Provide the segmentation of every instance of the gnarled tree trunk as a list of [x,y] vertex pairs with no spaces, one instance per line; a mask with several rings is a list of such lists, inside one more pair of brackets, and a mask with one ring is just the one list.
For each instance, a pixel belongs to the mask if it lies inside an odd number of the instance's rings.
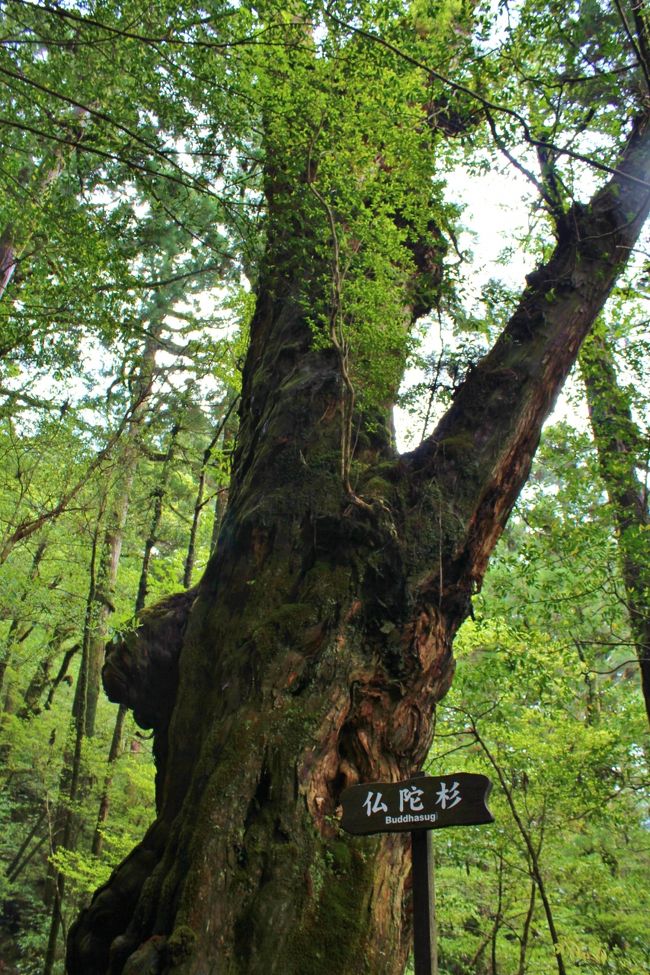
[[69,940],[68,971],[73,975],[156,973],[240,975],[396,974],[403,970],[409,945],[409,857],[403,837],[348,838],[336,821],[340,792],[354,782],[407,777],[422,766],[431,741],[433,709],[453,679],[452,643],[530,467],[542,424],[645,219],[650,201],[641,185],[650,159],[650,135],[640,123],[620,164],[621,172],[585,207],[575,205],[558,228],[558,243],[548,263],[531,274],[520,304],[494,349],[470,373],[434,434],[416,450],[399,458],[376,426],[359,432],[352,468],[354,495],[343,490],[340,473],[341,421],[346,393],[337,352],[315,345],[305,301],[305,281],[319,281],[322,268],[310,263],[308,228],[295,249],[271,228],[244,374],[239,436],[228,506],[216,551],[196,594],[173,598],[144,614],[141,629],[110,654],[104,673],[109,694],[134,706],[137,720],[155,727],[160,760],[157,821],[76,923]]

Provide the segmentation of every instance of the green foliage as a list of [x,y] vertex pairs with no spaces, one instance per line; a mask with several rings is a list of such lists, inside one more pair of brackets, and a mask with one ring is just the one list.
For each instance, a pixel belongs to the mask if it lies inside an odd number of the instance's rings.
[[[548,431],[526,495],[502,542],[484,592],[475,600],[475,619],[464,626],[457,642],[458,666],[453,688],[440,710],[430,768],[433,774],[464,770],[488,773],[495,786],[490,801],[496,824],[436,835],[438,912],[440,931],[441,973],[489,972],[493,950],[504,975],[521,971],[522,950],[529,970],[551,973],[555,968],[554,953],[524,833],[535,848],[568,970],[631,975],[648,967],[649,959],[644,917],[649,907],[641,878],[648,869],[647,832],[648,787],[647,734],[640,691],[631,657],[628,622],[622,602],[612,522],[595,470],[596,460],[587,437],[562,424]],[[506,794],[510,796],[522,824],[517,825]],[[528,921],[532,888],[536,895]]]
[[[0,50],[0,241],[18,260],[0,305],[0,683],[2,689],[0,827],[1,955],[23,973],[42,972],[55,870],[65,883],[64,917],[67,921],[130,848],[153,816],[151,744],[128,724],[111,779],[101,855],[91,853],[115,709],[102,699],[94,737],[82,737],[79,791],[71,801],[68,790],[82,648],[132,624],[146,541],[149,546],[147,602],[181,588],[195,520],[194,581],[208,560],[227,487],[236,426],[233,411],[259,283],[279,265],[319,347],[339,344],[360,413],[375,418],[394,399],[408,361],[423,365],[426,424],[451,402],[456,388],[510,314],[516,300],[496,278],[485,285],[477,311],[456,239],[461,213],[452,197],[459,164],[479,173],[513,157],[536,191],[529,247],[536,258],[548,250],[558,216],[580,190],[588,156],[599,166],[612,165],[643,85],[643,62],[628,36],[637,8],[605,2],[503,4],[385,0],[245,4],[216,0],[204,11],[184,2],[37,4],[11,0],[3,5]],[[459,678],[440,718],[432,768],[494,770],[479,736],[503,772],[546,877],[568,966],[593,975],[635,975],[647,966],[647,760],[613,527],[589,439],[566,424],[549,431],[525,501],[517,510],[459,645]],[[442,974],[488,972],[492,930],[500,972],[518,974],[532,879],[529,853],[501,791],[495,791],[495,829],[462,831],[438,840]],[[622,286],[607,327],[628,370],[627,394],[638,422],[647,409],[645,315]],[[553,952],[537,895],[524,948],[529,971],[552,972]],[[116,583],[103,593],[96,585],[125,494],[128,505]],[[431,356],[419,348],[432,312],[454,338],[443,354]],[[61,809],[74,825],[68,846],[50,842]],[[181,955],[189,934],[179,929],[170,945]],[[644,438],[636,468],[648,467]]]

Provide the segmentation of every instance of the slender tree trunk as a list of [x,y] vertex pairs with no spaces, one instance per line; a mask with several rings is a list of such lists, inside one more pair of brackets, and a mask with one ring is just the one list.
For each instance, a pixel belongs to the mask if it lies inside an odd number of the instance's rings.
[[[482,975],[486,971],[485,964],[483,957],[485,950],[490,942],[492,937],[492,931],[490,931],[483,938],[475,952],[467,967],[463,964],[463,969],[473,973],[473,975]],[[461,974],[459,971],[459,975],[464,975],[464,970]]]
[[[74,112],[74,138],[65,144],[58,144],[32,173],[25,169],[18,181],[41,208],[64,170],[69,158],[75,150],[82,137],[87,114],[84,109],[76,108]],[[6,225],[0,236],[0,299],[1,301],[13,277],[21,255],[30,242],[37,227],[38,220],[32,216],[22,226]]]
[[26,836],[12,860],[6,868],[5,873],[7,877],[10,881],[14,879],[20,869],[20,863],[31,841],[40,828],[45,823],[46,817],[46,809],[41,808]]
[[491,975],[498,975],[497,958],[497,951],[498,933],[501,927],[503,919],[503,876],[504,868],[503,855],[499,855],[497,874],[498,881],[497,892],[497,903],[493,926],[491,934]]
[[68,674],[68,668],[72,660],[82,647],[79,642],[65,652],[58,671],[52,683],[48,693],[44,707],[46,711],[51,708],[56,692],[63,681],[67,678],[71,683],[72,679]]
[[[177,424],[172,431],[165,461],[156,493],[156,498],[149,533],[145,546],[134,612],[136,616],[142,611],[148,587],[148,579],[151,552],[158,539],[164,499],[173,457],[176,440],[180,428]],[[92,853],[100,855],[103,845],[103,829],[110,811],[110,794],[116,762],[121,753],[124,725],[128,708],[123,704],[119,705],[109,752],[92,847]]]
[[15,271],[17,260],[16,254],[12,242],[12,235],[10,230],[7,226],[0,237],[0,298],[1,298],[10,282]]
[[[194,569],[196,553],[196,545],[200,518],[205,504],[204,497],[207,462],[209,455],[207,449],[204,455],[204,462],[199,473],[199,478],[196,497],[195,501],[186,557],[184,565],[183,579],[182,584],[184,588],[190,588]],[[208,457],[206,461],[206,454],[208,454]]]
[[[28,626],[19,614],[13,618],[8,631],[0,662],[0,695],[3,690],[7,670],[10,665],[13,649],[29,633]],[[41,540],[35,551],[28,576],[26,585],[21,595],[18,605],[18,609],[26,603],[31,591],[31,584],[35,581],[39,567],[45,552],[47,544],[46,540]]]
[[475,737],[495,771],[515,823],[525,846],[529,860],[531,871],[542,901],[548,928],[554,950],[558,975],[566,975],[566,967],[561,948],[561,944],[547,888],[540,865],[539,848],[535,848],[529,831],[523,822],[513,798],[512,791],[503,774],[502,770],[487,745],[474,726],[473,731]]
[[101,669],[103,665],[108,631],[109,618],[114,611],[113,600],[131,491],[137,464],[137,455],[130,451],[122,477],[118,485],[115,498],[105,531],[94,599],[93,625],[89,643],[87,693],[85,711],[86,737],[92,737],[95,732],[97,706],[101,687]]
[[101,688],[101,672],[104,662],[109,620],[114,610],[114,594],[132,489],[140,458],[138,441],[150,401],[160,335],[162,326],[158,324],[151,327],[144,345],[141,357],[134,371],[134,392],[129,411],[129,420],[120,452],[119,476],[111,491],[112,500],[105,533],[95,595],[94,620],[89,651],[89,669],[87,685],[86,718],[86,736],[94,736],[98,700]]
[[179,421],[174,426],[171,432],[168,446],[159,481],[153,493],[154,501],[149,533],[145,543],[142,567],[136,599],[135,608],[136,614],[145,607],[148,592],[149,572],[152,552],[158,540],[164,502],[166,494],[179,432],[181,428]]
[[[25,838],[11,862],[7,867],[5,872],[8,881],[13,884],[50,837],[45,829],[41,836],[37,835],[42,828],[47,826],[47,807],[45,806],[39,812]],[[34,838],[36,838],[36,842],[29,848]]]
[[531,926],[535,908],[537,886],[534,877],[531,877],[531,884],[529,902],[524,922],[520,944],[520,949],[517,975],[525,975],[526,969],[526,960]]
[[579,640],[574,640],[580,662],[584,668],[584,679],[586,690],[585,718],[587,725],[592,726],[597,724],[600,716],[600,700],[595,676],[589,670],[589,668],[582,644]]
[[[98,546],[101,523],[101,512],[93,535],[89,573],[89,587],[86,605],[82,645],[82,655],[73,707],[69,739],[65,749],[59,789],[59,797],[51,839],[51,855],[61,848],[74,849],[76,828],[74,806],[79,796],[82,776],[82,754],[83,742],[86,735],[86,713],[87,687],[89,676],[89,657],[95,600]],[[44,962],[43,975],[51,975],[55,965],[65,890],[65,876],[54,867],[51,879],[52,907],[48,940]]]
[[217,490],[215,499],[210,547],[210,553],[214,554],[218,541],[221,527],[227,506],[228,498],[228,489],[224,486]]
[[[213,555],[215,551],[228,503],[228,487],[226,482],[217,486],[215,501],[210,547],[210,554]],[[231,416],[230,421],[224,428],[223,435],[223,444],[225,449],[228,449],[228,444],[232,446],[229,465],[229,473],[231,473],[232,461],[232,450],[234,450],[237,428],[237,422],[235,418]]]
[[[641,121],[614,176],[586,207],[574,206],[559,227],[557,245],[548,262],[534,273],[501,338],[461,385],[447,414],[419,449],[396,458],[386,424],[360,425],[352,469],[356,478],[352,495],[341,482],[341,434],[348,397],[338,350],[315,344],[309,310],[322,306],[323,258],[311,252],[313,212],[282,187],[271,193],[267,256],[262,269],[243,380],[239,435],[229,499],[217,547],[195,597],[175,597],[148,611],[138,631],[109,655],[104,676],[110,695],[134,707],[136,720],[149,721],[167,753],[160,765],[159,817],[72,929],[68,952],[69,975],[129,975],[150,970],[162,975],[306,975],[337,971],[337,975],[396,975],[404,969],[409,943],[408,846],[398,834],[358,839],[342,834],[337,819],[341,790],[349,784],[406,778],[421,767],[431,743],[433,706],[447,690],[453,674],[452,642],[528,473],[544,421],[646,218],[650,194],[639,190],[650,160],[650,137]],[[180,677],[174,704],[174,660]]]
[[[219,421],[212,439],[204,452],[201,465],[190,533],[186,558],[184,566],[183,584],[184,588],[190,588],[195,561],[196,543],[200,518],[206,503],[204,499],[205,486],[208,468],[214,450],[221,436],[225,439],[226,426],[234,409],[237,400],[233,400],[226,409],[224,417]],[[213,539],[216,544],[213,527]],[[215,511],[215,525],[217,520]],[[217,492],[217,502],[219,497]]]
[[613,349],[601,331],[597,331],[584,346],[581,356],[581,371],[586,390],[590,419],[601,472],[615,519],[630,628],[635,643],[647,716],[650,723],[650,558],[647,541],[650,518],[647,489],[639,480],[637,471],[647,447],[633,419],[628,395],[618,382]]
[[72,630],[68,623],[56,624],[53,634],[46,647],[34,673],[25,691],[23,703],[17,714],[21,719],[28,720],[41,712],[41,700],[48,687],[52,687],[54,682],[51,676],[51,671],[54,661],[61,651],[63,646],[69,639]]
[[96,824],[92,845],[92,853],[97,856],[101,855],[104,841],[103,830],[108,818],[110,810],[110,792],[114,775],[115,765],[122,752],[124,726],[128,708],[119,704],[109,751]]
[[[121,753],[124,724],[128,709],[122,703],[118,708],[107,763],[107,767],[101,796],[97,823],[93,840],[92,852],[99,856],[103,845],[103,828],[108,818],[110,807],[110,793],[114,772],[115,764]],[[147,591],[151,551],[157,539],[162,513],[162,501],[164,497],[164,488],[161,493],[159,484],[149,536],[146,543],[139,582],[135,610],[136,615],[143,609],[145,595]],[[172,459],[175,434],[173,434],[168,453],[168,462]],[[164,485],[167,481],[168,471],[164,468],[160,483]]]

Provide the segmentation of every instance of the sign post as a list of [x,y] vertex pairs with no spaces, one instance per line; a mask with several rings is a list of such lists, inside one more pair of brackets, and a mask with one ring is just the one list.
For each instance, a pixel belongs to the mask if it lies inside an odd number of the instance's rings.
[[419,774],[399,783],[371,783],[352,786],[344,790],[341,796],[342,813],[341,826],[348,832],[359,835],[388,832],[411,832],[415,975],[437,975],[437,955],[435,943],[435,924],[432,851],[430,831],[438,828],[489,823],[495,821],[485,803],[491,790],[491,781],[484,775],[463,772],[440,777]]
[[414,966],[415,975],[438,975],[436,942],[435,894],[433,880],[433,854],[430,830],[412,830],[411,835],[412,868],[413,914]]

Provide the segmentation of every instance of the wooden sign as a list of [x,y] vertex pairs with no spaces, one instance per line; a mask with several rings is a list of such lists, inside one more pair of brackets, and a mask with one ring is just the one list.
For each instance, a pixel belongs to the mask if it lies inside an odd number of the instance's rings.
[[388,832],[427,830],[456,826],[475,825],[494,822],[494,818],[485,803],[491,790],[491,782],[485,775],[461,772],[439,777],[420,775],[398,783],[386,783],[378,782],[352,786],[344,790],[341,796],[342,814],[341,825],[347,832],[359,835]]
[[439,828],[490,823],[495,820],[485,803],[492,787],[490,780],[485,775],[470,773],[455,773],[439,778],[420,773],[408,780],[396,783],[377,782],[348,787],[341,795],[342,816],[340,825],[348,832],[359,835],[389,832],[411,831],[413,908],[414,964],[415,975],[438,975],[436,943],[431,835],[428,831]]

